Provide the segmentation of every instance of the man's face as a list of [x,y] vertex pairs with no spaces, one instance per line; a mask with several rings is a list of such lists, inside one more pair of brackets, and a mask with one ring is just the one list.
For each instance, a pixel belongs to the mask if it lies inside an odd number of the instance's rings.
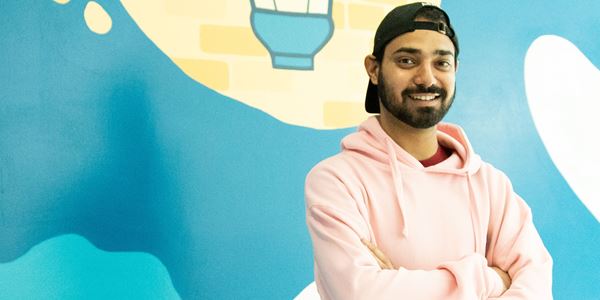
[[378,93],[383,107],[381,111],[382,114],[388,113],[404,123],[414,128],[429,128],[436,125],[445,116],[452,104],[455,93],[455,75],[456,69],[453,44],[447,36],[431,30],[418,30],[398,36],[387,45],[384,51],[384,55],[377,74]]

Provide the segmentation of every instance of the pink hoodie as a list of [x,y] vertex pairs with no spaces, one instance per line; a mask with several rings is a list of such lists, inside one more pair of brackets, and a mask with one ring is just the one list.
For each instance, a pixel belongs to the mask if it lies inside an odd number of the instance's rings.
[[[454,150],[454,154],[441,163],[427,168],[400,147],[383,131],[376,117],[371,117],[360,126],[358,132],[348,135],[342,142],[342,152],[321,162],[311,170],[306,179],[307,222],[313,243],[315,263],[315,280],[322,299],[346,300],[355,299],[377,300],[398,299],[552,299],[552,260],[533,225],[530,209],[520,197],[515,194],[507,177],[475,154],[461,128],[450,124],[438,124],[438,139],[441,144]],[[389,257],[398,270],[382,270],[361,239],[369,240]],[[490,266],[496,266],[507,271],[512,280],[511,288],[502,294],[502,280]]]

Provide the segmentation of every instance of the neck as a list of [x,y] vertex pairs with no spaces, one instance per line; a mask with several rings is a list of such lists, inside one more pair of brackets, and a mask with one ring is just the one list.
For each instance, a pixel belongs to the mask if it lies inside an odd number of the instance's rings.
[[419,160],[424,160],[429,158],[435,154],[438,148],[437,131],[435,126],[429,128],[421,129],[412,127],[395,118],[394,116],[383,113],[377,118],[383,130],[401,147],[416,159]]

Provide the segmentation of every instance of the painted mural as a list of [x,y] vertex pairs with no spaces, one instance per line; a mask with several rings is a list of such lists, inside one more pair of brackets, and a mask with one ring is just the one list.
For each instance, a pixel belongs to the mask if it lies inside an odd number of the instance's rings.
[[[368,115],[362,109],[367,80],[361,62],[372,46],[373,31],[386,11],[406,1],[380,0],[233,1],[135,0],[112,1],[58,0],[2,0],[0,91],[0,299],[294,299],[314,299],[311,242],[304,222],[303,177],[319,160],[338,152],[340,139]],[[532,208],[535,223],[554,260],[554,299],[600,299],[600,200],[597,150],[595,113],[600,110],[600,100],[593,90],[600,82],[599,1],[476,1],[454,0],[441,3],[452,17],[462,45],[456,101],[446,120],[463,125],[479,155],[507,173],[516,190]]]

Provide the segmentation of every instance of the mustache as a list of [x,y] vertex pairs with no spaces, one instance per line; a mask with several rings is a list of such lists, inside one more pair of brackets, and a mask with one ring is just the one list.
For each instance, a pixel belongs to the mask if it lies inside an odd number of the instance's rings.
[[431,85],[433,86],[426,87],[423,85],[418,85],[416,86],[411,88],[407,88],[403,91],[402,92],[402,96],[406,97],[410,94],[419,93],[435,93],[439,94],[442,99],[445,99],[447,95],[447,91],[444,89],[436,85]]

